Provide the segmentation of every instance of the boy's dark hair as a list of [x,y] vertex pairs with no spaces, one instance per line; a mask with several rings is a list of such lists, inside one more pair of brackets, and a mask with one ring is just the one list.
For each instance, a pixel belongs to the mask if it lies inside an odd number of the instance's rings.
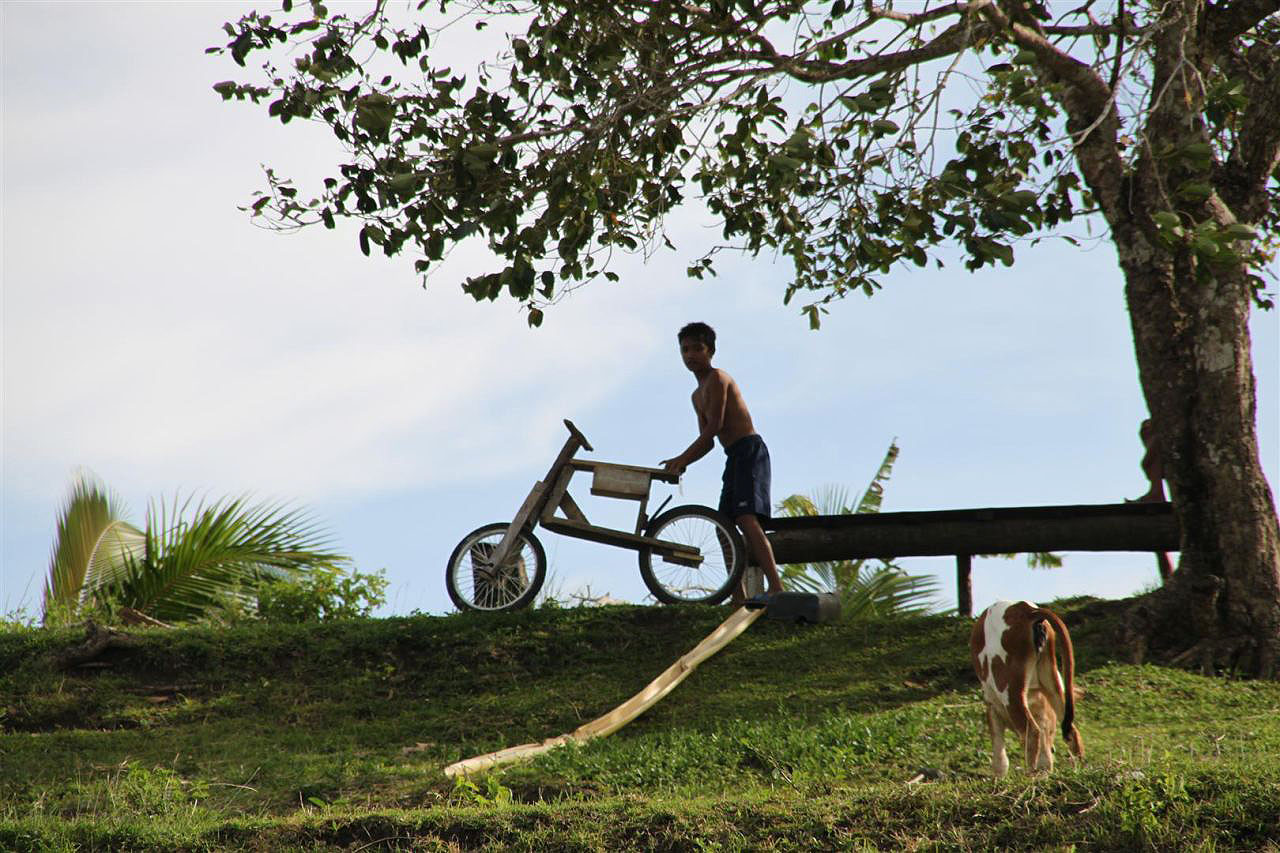
[[716,334],[713,328],[704,322],[694,322],[686,325],[678,331],[678,341],[683,341],[690,338],[705,344],[710,352],[714,355]]

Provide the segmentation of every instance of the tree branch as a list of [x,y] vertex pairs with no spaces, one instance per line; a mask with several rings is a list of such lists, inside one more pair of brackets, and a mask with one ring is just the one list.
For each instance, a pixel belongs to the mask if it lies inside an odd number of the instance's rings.
[[1222,170],[1223,199],[1239,219],[1246,222],[1257,222],[1267,210],[1267,185],[1280,160],[1280,122],[1275,119],[1280,113],[1280,48],[1269,45],[1257,45],[1254,49],[1262,54],[1255,66],[1267,69],[1263,75],[1248,78],[1246,95],[1250,98],[1236,142]]
[[1115,94],[1093,68],[1058,49],[1044,35],[1025,25],[1011,21],[998,6],[985,7],[982,14],[1000,29],[1010,33],[1018,45],[1035,53],[1041,67],[1067,86],[1060,99],[1068,115],[1068,129],[1072,136],[1077,160],[1086,181],[1095,193],[1104,212],[1114,226],[1127,210],[1123,195],[1125,173],[1117,140],[1119,121],[1114,108]]
[[864,7],[869,18],[890,20],[904,24],[908,28],[913,28],[941,18],[972,13],[989,4],[994,0],[974,0],[974,2],[957,2],[912,14],[898,11],[888,8],[875,5],[871,0],[867,0]]
[[765,63],[799,81],[811,83],[818,83],[855,79],[902,70],[921,63],[951,55],[963,50],[973,42],[976,35],[988,34],[985,27],[965,21],[953,25],[924,46],[840,63],[799,60],[789,56],[770,55],[760,52],[745,55],[746,59]]
[[1205,12],[1206,22],[1206,46],[1209,54],[1216,55],[1226,50],[1231,43],[1269,16],[1280,12],[1280,0],[1232,0],[1217,4],[1208,4]]

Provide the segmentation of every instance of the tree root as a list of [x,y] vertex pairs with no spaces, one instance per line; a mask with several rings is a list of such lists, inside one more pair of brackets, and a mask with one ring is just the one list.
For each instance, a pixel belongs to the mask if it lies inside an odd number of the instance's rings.
[[1277,677],[1276,662],[1280,638],[1265,638],[1245,633],[1224,634],[1219,608],[1220,597],[1224,584],[1220,578],[1211,575],[1201,577],[1192,582],[1162,587],[1135,600],[1117,626],[1116,644],[1126,650],[1129,661],[1138,665],[1146,661],[1191,669],[1207,676],[1249,677],[1269,680]]
[[138,642],[135,637],[108,627],[102,626],[91,620],[85,623],[86,637],[81,645],[64,651],[54,656],[54,664],[60,668],[66,669],[94,661],[109,649],[117,648],[128,649],[136,647]]

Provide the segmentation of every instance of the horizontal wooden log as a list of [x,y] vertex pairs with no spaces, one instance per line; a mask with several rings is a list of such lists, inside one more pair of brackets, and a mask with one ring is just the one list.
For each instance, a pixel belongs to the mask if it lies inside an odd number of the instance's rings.
[[1062,551],[1119,551],[1150,552],[1179,550],[1179,529],[1170,504],[1166,502],[1065,506],[1020,507],[785,518],[773,518],[764,525],[778,564],[850,559]]

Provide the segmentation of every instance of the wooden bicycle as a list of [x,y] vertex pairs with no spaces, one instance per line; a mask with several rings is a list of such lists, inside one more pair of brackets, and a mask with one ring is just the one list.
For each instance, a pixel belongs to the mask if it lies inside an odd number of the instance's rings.
[[[537,481],[512,521],[487,524],[467,534],[452,552],[446,569],[446,585],[451,600],[461,610],[499,611],[519,609],[532,603],[545,581],[547,566],[545,550],[533,531],[535,525],[563,535],[638,551],[641,578],[657,600],[669,604],[692,603],[719,604],[741,580],[746,561],[745,543],[732,520],[711,507],[687,504],[662,511],[672,498],[666,498],[651,519],[646,512],[653,480],[674,484],[680,477],[661,469],[575,458],[579,450],[593,451],[592,446],[570,420],[564,421],[570,435],[544,479]],[[591,493],[595,496],[638,501],[639,507],[634,533],[591,524],[567,490],[576,472],[592,473]]]

